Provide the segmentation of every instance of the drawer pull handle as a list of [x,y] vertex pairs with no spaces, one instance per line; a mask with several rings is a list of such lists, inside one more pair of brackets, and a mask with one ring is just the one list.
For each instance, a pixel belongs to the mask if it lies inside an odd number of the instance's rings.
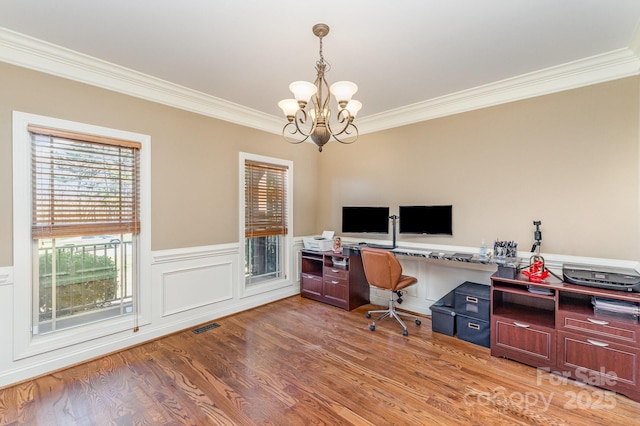
[[466,296],[466,301],[472,303],[478,303],[478,298],[470,296]]
[[529,328],[530,326],[530,325],[519,323],[514,321],[513,324],[518,327],[523,328]]
[[480,326],[478,324],[474,323],[470,323],[472,322],[468,323],[468,328],[471,328],[476,330],[480,330]]
[[339,282],[337,281],[331,281],[331,284],[339,284]]
[[594,324],[601,325],[608,325],[609,323],[609,322],[601,320],[591,319],[592,318],[587,318],[588,321]]
[[609,344],[601,342],[595,341],[596,340],[587,339],[588,342],[593,345],[601,347],[608,347],[609,345]]
[[332,272],[335,273],[339,273],[340,271],[336,269],[332,269]]

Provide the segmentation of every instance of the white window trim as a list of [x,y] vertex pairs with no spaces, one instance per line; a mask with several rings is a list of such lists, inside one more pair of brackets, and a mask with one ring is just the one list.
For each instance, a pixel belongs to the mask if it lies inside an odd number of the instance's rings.
[[[291,286],[296,282],[293,276],[293,230],[293,162],[289,160],[286,160],[254,154],[239,152],[239,243],[240,248],[239,255],[239,268],[240,298],[248,297]],[[283,269],[284,277],[263,283],[259,284],[255,284],[248,287],[245,282],[244,270],[245,262],[244,254],[245,252],[245,160],[256,161],[285,166],[288,166],[287,181],[287,207],[288,233],[284,236],[283,241],[284,250],[283,257]]]
[[15,111],[13,115],[13,215],[14,305],[13,332],[14,345],[13,359],[16,360],[71,346],[127,330],[132,330],[134,325],[134,316],[118,317],[46,335],[33,335],[31,331],[32,323],[33,270],[32,259],[31,214],[32,206],[31,195],[31,136],[27,129],[28,125],[36,125],[139,142],[142,146],[140,153],[140,194],[141,232],[138,238],[138,326],[151,323],[151,247],[150,243],[151,171],[151,137],[146,135]]

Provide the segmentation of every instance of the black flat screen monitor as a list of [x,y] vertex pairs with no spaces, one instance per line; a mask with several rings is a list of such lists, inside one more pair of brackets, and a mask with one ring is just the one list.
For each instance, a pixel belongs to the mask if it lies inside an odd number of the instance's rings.
[[389,207],[358,207],[344,206],[342,209],[342,233],[388,233],[389,227]]
[[452,205],[430,205],[428,206],[399,206],[399,234],[422,234],[445,235],[452,235]]

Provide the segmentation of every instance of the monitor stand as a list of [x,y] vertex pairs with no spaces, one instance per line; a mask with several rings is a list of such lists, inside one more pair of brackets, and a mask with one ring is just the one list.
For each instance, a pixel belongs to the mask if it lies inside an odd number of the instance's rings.
[[370,244],[366,244],[367,247],[382,249],[392,250],[396,248],[396,224],[398,217],[397,215],[393,215],[388,218],[392,220],[392,233],[393,231],[392,238],[392,245],[390,246],[386,245]]

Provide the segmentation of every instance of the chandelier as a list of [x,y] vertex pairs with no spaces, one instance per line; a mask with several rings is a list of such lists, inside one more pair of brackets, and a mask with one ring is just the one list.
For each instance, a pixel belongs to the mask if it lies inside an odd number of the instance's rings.
[[[340,81],[329,86],[325,78],[325,73],[332,67],[323,59],[322,40],[329,32],[329,26],[325,24],[317,24],[312,27],[313,34],[319,38],[319,54],[320,58],[316,63],[317,76],[315,82],[296,81],[290,84],[289,88],[296,99],[284,99],[277,104],[283,111],[288,121],[283,128],[283,136],[288,142],[296,144],[307,141],[309,138],[318,146],[320,153],[325,145],[331,138],[346,145],[354,142],[358,139],[358,128],[352,123],[363,104],[359,101],[351,99],[358,89],[356,84],[348,81]],[[332,113],[329,102],[332,95],[337,100],[338,110],[335,119],[331,120]],[[307,112],[306,108],[312,98],[312,104]]]

